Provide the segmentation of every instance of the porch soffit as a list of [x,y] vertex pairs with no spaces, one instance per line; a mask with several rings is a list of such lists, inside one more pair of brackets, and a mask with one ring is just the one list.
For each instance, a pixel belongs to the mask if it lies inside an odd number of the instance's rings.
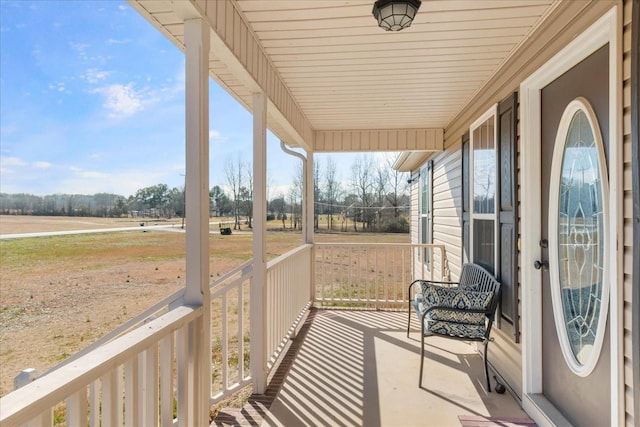
[[470,0],[444,1],[424,0],[412,26],[398,33],[386,32],[378,28],[371,14],[373,0],[333,0],[311,1],[285,0],[194,0],[184,1],[162,0],[129,0],[132,6],[184,51],[183,20],[193,14],[207,19],[212,29],[210,63],[210,75],[250,112],[252,92],[262,90],[268,95],[268,127],[288,144],[318,151],[358,151],[432,149],[409,144],[380,148],[380,139],[409,132],[444,129],[481,90],[557,5],[558,0]]

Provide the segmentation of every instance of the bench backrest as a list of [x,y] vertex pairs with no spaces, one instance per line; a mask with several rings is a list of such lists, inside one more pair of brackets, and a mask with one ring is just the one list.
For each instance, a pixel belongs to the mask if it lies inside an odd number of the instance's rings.
[[478,264],[467,263],[463,265],[460,278],[459,287],[477,286],[476,290],[483,292],[493,292],[494,296],[489,310],[494,313],[500,298],[500,282],[495,279],[492,274]]

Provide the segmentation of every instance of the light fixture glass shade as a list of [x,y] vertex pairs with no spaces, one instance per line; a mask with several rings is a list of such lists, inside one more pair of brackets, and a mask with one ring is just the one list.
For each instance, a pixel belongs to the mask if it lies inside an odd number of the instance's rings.
[[410,26],[421,4],[421,0],[379,0],[374,3],[372,13],[377,20],[379,26],[387,31],[399,31]]

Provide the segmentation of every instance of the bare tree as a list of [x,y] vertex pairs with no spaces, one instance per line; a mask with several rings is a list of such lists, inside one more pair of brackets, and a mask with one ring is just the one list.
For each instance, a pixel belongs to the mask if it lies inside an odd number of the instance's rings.
[[325,176],[325,190],[324,192],[327,205],[328,217],[328,229],[331,230],[333,226],[333,216],[335,207],[340,191],[340,186],[336,174],[336,164],[330,156],[327,160]]
[[314,228],[316,231],[319,227],[318,204],[321,198],[320,179],[320,164],[319,160],[314,162],[313,186],[314,188]]
[[374,215],[371,216],[375,221],[376,228],[379,229],[381,222],[383,211],[385,205],[386,193],[390,174],[386,164],[378,164],[374,172],[375,199],[373,202],[377,208]]
[[291,210],[291,228],[296,229],[302,225],[302,207],[301,203],[303,187],[303,169],[302,164],[299,164],[296,169],[291,188],[289,193]]
[[227,182],[232,193],[232,198],[234,218],[234,230],[240,229],[241,198],[241,194],[243,185],[243,173],[244,165],[242,161],[238,158],[237,164],[227,158],[224,169]]
[[351,184],[353,188],[354,193],[358,196],[359,200],[360,209],[356,209],[354,213],[354,231],[357,231],[357,221],[359,220],[363,223],[363,228],[370,228],[371,222],[371,212],[372,200],[373,177],[374,163],[372,157],[366,154],[357,157],[352,165],[352,180]]
[[[253,170],[251,167],[247,167],[246,176],[248,183],[243,199],[243,204],[245,208],[245,212],[247,219],[249,228],[252,228],[253,202]],[[266,211],[264,214],[266,215]]]
[[391,157],[387,157],[385,162],[389,173],[388,180],[389,186],[389,190],[386,195],[387,202],[389,203],[394,210],[394,217],[397,218],[400,216],[400,209],[399,209],[401,201],[406,194],[408,189],[407,176],[406,172],[401,172],[393,168],[393,164],[395,163],[395,159]]

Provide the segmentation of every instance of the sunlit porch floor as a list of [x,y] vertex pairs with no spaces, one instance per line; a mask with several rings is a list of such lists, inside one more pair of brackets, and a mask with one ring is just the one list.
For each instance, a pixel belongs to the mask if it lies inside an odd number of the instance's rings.
[[[420,335],[414,323],[410,339],[406,335],[407,313],[397,312],[354,311],[313,309],[308,318],[270,382],[265,396],[252,396],[243,409],[227,410],[220,413],[211,425],[316,426],[447,426],[530,425],[526,415],[511,394],[486,393],[482,359],[470,343],[433,337],[428,338],[423,388],[418,388],[418,376],[420,359]],[[491,417],[494,422],[480,421],[480,417]]]

